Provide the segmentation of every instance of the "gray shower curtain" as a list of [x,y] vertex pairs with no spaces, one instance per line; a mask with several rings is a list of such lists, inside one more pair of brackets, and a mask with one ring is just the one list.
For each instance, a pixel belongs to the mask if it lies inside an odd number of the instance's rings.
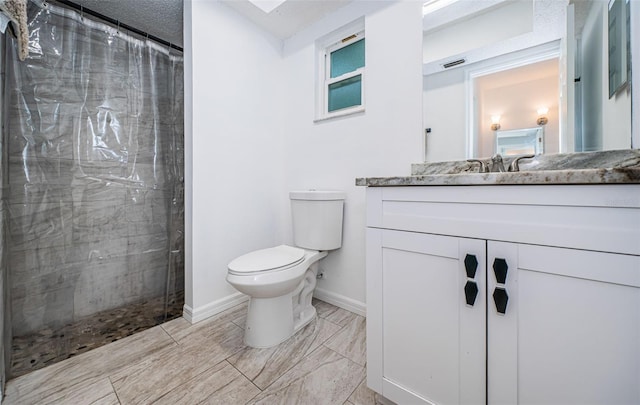
[[183,56],[142,38],[135,38],[111,26],[84,18],[74,11],[52,5],[41,9],[31,10],[29,56],[23,63],[18,60],[14,41],[8,39],[6,52],[5,123],[2,159],[4,186],[3,198],[6,233],[5,263],[9,273],[8,288],[13,336],[21,335],[47,328],[56,328],[97,312],[156,297],[171,296],[183,289],[183,166]]

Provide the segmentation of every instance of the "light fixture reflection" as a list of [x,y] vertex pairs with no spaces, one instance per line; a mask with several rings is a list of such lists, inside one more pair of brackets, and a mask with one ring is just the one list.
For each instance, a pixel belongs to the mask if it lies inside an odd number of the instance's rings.
[[501,116],[499,115],[492,115],[491,118],[492,126],[491,124],[491,129],[492,131],[496,131],[500,129],[501,126],[500,123]]
[[547,115],[549,110],[547,107],[542,107],[537,110],[538,116],[537,121],[537,125],[542,126],[542,125],[546,125],[548,123],[548,119]]

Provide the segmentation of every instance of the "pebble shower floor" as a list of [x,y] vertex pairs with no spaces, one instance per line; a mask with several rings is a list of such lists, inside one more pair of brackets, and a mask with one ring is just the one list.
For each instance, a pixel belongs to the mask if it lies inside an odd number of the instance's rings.
[[166,318],[162,315],[157,316],[164,313],[164,297],[142,301],[136,304],[97,313],[56,329],[47,328],[28,335],[14,337],[12,343],[12,359],[10,377],[14,378],[99,347],[181,316],[184,302],[184,295],[181,291],[175,298],[169,301]]

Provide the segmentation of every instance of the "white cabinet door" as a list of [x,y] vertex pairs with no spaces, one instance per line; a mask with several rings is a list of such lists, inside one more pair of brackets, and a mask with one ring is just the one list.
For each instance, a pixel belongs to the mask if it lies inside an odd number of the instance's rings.
[[[636,256],[489,241],[488,246],[488,393],[488,403],[493,404],[640,404],[640,257]],[[497,259],[503,259],[507,266],[506,278],[500,281],[493,268]],[[492,295],[498,289],[497,302],[502,305],[504,297],[501,288],[508,296],[505,313],[501,313]],[[498,260],[498,274],[504,266]]]
[[[470,404],[484,403],[486,395],[486,336],[485,332],[486,318],[486,241],[398,231],[369,229],[380,243],[382,306],[374,304],[369,309],[381,308],[382,356],[382,395],[398,403]],[[377,315],[370,312],[374,326]]]

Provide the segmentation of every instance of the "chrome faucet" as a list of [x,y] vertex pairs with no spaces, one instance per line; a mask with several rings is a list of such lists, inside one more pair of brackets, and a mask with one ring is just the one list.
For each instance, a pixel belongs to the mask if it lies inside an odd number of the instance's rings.
[[518,157],[513,160],[509,166],[508,171],[511,172],[518,172],[520,171],[519,166],[519,161],[522,159],[526,159],[533,158],[535,157],[534,153],[529,155],[523,155]]
[[478,159],[467,159],[467,162],[472,163],[479,163],[480,167],[479,168],[479,173],[489,173],[490,171],[488,166],[486,162],[482,160]]
[[492,172],[504,172],[506,171],[503,163],[503,159],[501,155],[499,154],[495,154],[495,155],[491,157],[491,166],[489,171]]
[[479,173],[485,173],[512,172],[519,172],[519,164],[518,164],[521,159],[532,158],[536,155],[525,155],[519,156],[514,159],[506,170],[505,170],[503,157],[499,153],[490,158],[489,163],[479,159],[467,159],[467,162],[472,163],[480,163]]

